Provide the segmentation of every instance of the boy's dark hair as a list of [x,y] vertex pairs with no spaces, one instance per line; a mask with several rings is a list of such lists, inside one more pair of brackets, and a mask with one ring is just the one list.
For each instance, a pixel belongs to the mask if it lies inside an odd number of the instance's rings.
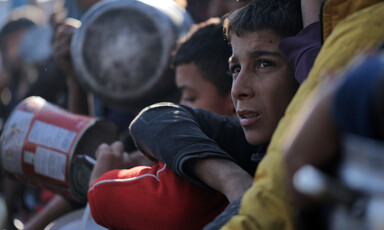
[[282,38],[283,38],[295,35],[303,28],[302,20],[300,0],[254,0],[254,1],[230,14],[226,19],[224,23],[224,29],[227,39],[230,40],[230,35],[235,34],[239,37],[246,32],[255,32],[266,29],[272,31]]
[[6,37],[15,33],[22,30],[27,29],[31,27],[36,25],[34,22],[26,18],[18,18],[20,19],[12,20],[8,21],[2,28],[0,32],[0,43],[3,45]]
[[232,52],[230,46],[225,39],[223,31],[223,20],[215,17],[204,22],[195,25],[186,36],[179,43],[174,57],[173,64],[175,67],[184,64],[194,63],[202,74],[205,79],[215,85],[221,95],[225,96],[230,93],[232,81],[231,77],[229,74],[228,60]]
[[13,9],[12,10],[7,17],[5,22],[0,31],[0,44],[2,49],[6,48],[4,43],[7,37],[16,33],[20,31],[26,30],[34,26],[41,25],[46,22],[46,17],[43,10],[36,6],[27,4]]

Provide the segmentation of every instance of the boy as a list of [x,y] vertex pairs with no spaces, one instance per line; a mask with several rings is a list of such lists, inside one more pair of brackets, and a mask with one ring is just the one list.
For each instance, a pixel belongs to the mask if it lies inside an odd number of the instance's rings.
[[[371,1],[340,1],[326,0],[321,12],[322,37],[324,42],[312,69],[287,109],[286,114],[279,124],[275,132],[266,155],[258,168],[253,185],[244,195],[241,208],[238,214],[227,223],[223,229],[241,229],[241,226],[249,226],[253,229],[296,229],[298,223],[294,223],[294,204],[291,199],[290,194],[285,187],[287,178],[283,156],[283,150],[291,134],[290,130],[291,124],[301,117],[302,107],[307,106],[304,102],[313,91],[317,89],[324,76],[324,73],[334,72],[344,70],[350,60],[357,55],[374,49],[384,36],[383,23],[384,4],[381,0]],[[328,143],[321,147],[330,147]]]
[[[252,182],[252,177],[276,126],[290,100],[295,93],[298,85],[294,77],[293,71],[278,48],[279,43],[282,38],[294,35],[301,29],[300,7],[299,2],[286,1],[255,1],[234,14],[229,20],[228,32],[233,48],[233,53],[230,66],[233,76],[232,96],[240,121],[226,117],[220,117],[202,110],[195,110],[185,107],[172,104],[163,104],[150,107],[143,111],[131,125],[131,131],[137,145],[149,158],[162,160],[178,174],[196,183],[213,188],[224,193],[230,202],[239,198]],[[89,198],[95,193],[90,189]],[[103,207],[94,206],[94,211]],[[212,164],[219,165],[220,167],[211,166]]]
[[[204,112],[174,105],[159,105],[147,108],[131,123],[131,132],[139,148],[148,156],[165,162],[178,174],[196,183],[206,185],[224,193],[230,201],[237,200],[252,182],[252,177],[271,137],[290,100],[295,93],[298,85],[294,77],[293,71],[280,51],[278,46],[281,39],[296,34],[301,28],[300,6],[299,2],[269,1],[255,1],[230,16],[229,23],[226,27],[227,33],[231,40],[233,52],[230,62],[230,68],[233,76],[232,97],[239,120],[232,120],[215,116]],[[224,167],[204,167],[204,161],[212,161],[205,158],[220,158],[224,160],[215,162]],[[161,133],[165,131],[165,126],[169,135],[161,139]],[[238,170],[238,165],[246,171]],[[165,121],[164,117],[168,117],[169,121]],[[159,143],[168,143],[163,145]]]
[[[227,203],[226,198],[216,192],[198,187],[178,177],[160,161],[151,167],[137,167],[130,170],[116,170],[103,175],[94,185],[92,181],[111,169],[122,168],[127,168],[123,162],[127,159],[128,155],[123,153],[123,147],[121,142],[115,142],[111,146],[101,145],[97,151],[97,163],[91,177],[92,186],[89,193],[90,206],[95,220],[100,224],[109,228],[150,229],[178,229],[182,228],[200,229],[222,211]],[[181,42],[174,59],[174,64],[176,71],[176,82],[182,93],[180,103],[192,107],[196,107],[226,115],[234,116],[234,108],[230,95],[231,79],[228,73],[228,66],[227,61],[231,54],[231,47],[224,38],[222,30],[222,20],[214,18],[193,28],[186,38]],[[104,190],[111,198],[106,202]],[[143,191],[147,191],[150,195],[146,195]]]
[[230,91],[232,83],[231,78],[228,72],[228,66],[227,61],[231,54],[231,47],[224,39],[222,31],[222,21],[218,18],[212,18],[193,27],[185,38],[180,41],[173,63],[176,71],[176,84],[181,93],[180,104],[203,109],[209,110],[216,113],[224,115],[234,116],[234,109],[231,98]]

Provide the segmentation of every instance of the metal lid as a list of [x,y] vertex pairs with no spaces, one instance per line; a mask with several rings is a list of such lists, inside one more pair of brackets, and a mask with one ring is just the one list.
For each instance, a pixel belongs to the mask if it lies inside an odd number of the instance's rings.
[[169,97],[174,89],[174,74],[169,69],[171,53],[180,37],[187,33],[193,22],[187,12],[171,0],[158,1],[154,0],[148,1],[140,0],[114,0],[110,1],[103,1],[95,5],[85,13],[82,19],[82,26],[75,32],[72,42],[71,52],[75,68],[79,77],[80,82],[104,102],[126,109],[140,109],[144,106],[157,102],[163,98]]

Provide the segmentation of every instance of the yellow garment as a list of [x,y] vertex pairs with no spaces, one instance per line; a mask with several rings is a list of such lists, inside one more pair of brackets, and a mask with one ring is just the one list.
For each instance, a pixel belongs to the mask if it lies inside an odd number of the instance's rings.
[[382,0],[329,0],[324,3],[322,14],[323,31],[323,40],[325,41],[326,39],[334,29],[337,24],[348,16],[360,10],[373,5],[377,3],[382,2]]
[[[323,6],[323,14],[329,16],[323,19],[323,28],[332,31],[325,41],[321,50],[307,79],[299,89],[288,108],[285,115],[279,124],[270,144],[267,154],[259,165],[255,177],[254,184],[246,193],[243,198],[240,210],[238,215],[233,217],[222,229],[226,230],[233,229],[239,229],[288,230],[295,229],[295,225],[293,215],[293,208],[285,186],[286,182],[283,158],[283,149],[286,138],[285,134],[289,132],[288,127],[297,116],[301,106],[322,80],[322,74],[328,70],[341,70],[346,67],[349,61],[363,52],[373,49],[380,41],[384,39],[384,2],[380,1],[366,0],[354,0],[348,1],[342,0],[330,0]],[[338,15],[340,10],[361,10],[355,13],[350,12],[342,14],[347,18],[337,17],[330,17],[330,15]],[[347,2],[349,2],[349,8],[341,8],[346,6]],[[369,7],[363,8],[363,6],[372,5]]]

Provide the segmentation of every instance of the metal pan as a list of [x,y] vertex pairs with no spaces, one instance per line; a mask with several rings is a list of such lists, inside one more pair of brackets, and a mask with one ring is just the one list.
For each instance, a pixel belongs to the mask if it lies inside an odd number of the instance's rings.
[[192,19],[184,9],[171,0],[112,0],[99,2],[84,14],[81,27],[75,32],[71,46],[72,59],[81,84],[105,103],[127,110],[132,110],[136,111],[150,104],[161,101],[175,101],[176,89],[174,81],[174,73],[170,68],[170,60],[171,54],[176,45],[178,39],[187,33],[193,23]]

